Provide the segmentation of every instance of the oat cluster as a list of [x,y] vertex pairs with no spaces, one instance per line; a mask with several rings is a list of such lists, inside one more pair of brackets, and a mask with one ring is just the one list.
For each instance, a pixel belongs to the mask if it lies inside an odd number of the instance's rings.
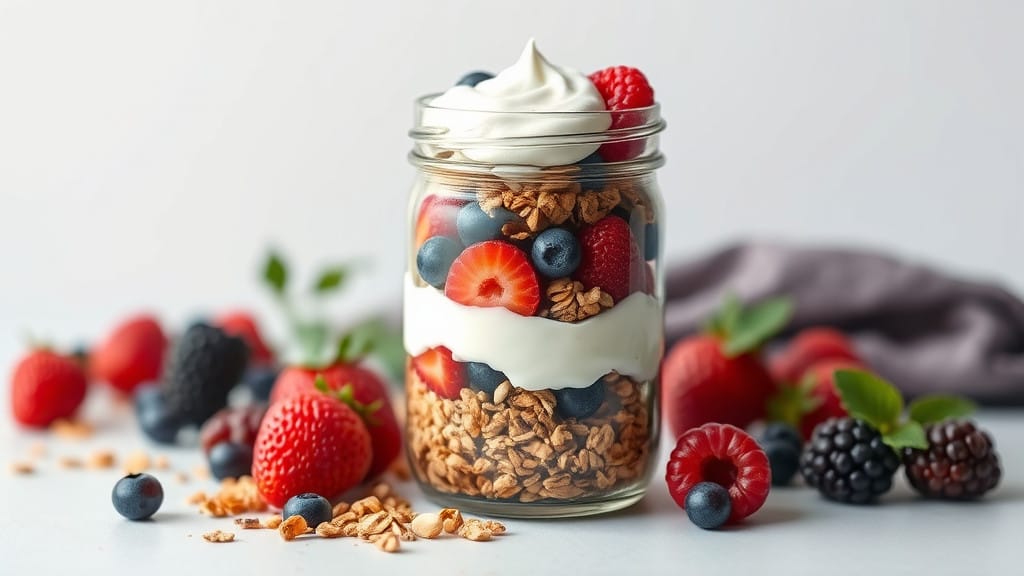
[[255,481],[249,476],[243,476],[237,479],[229,478],[222,480],[218,493],[208,497],[204,492],[197,492],[188,498],[188,503],[199,506],[199,512],[214,517],[221,517],[234,516],[249,512],[261,512],[267,510],[268,506],[260,496]]
[[549,305],[540,311],[540,316],[566,322],[575,322],[587,319],[613,307],[614,301],[611,295],[604,291],[597,285],[587,291],[581,282],[566,278],[551,280],[545,290],[545,295]]
[[413,471],[420,480],[441,492],[493,500],[508,500],[526,503],[549,501],[554,503],[594,497],[616,490],[641,478],[646,471],[653,443],[649,409],[649,388],[614,372],[604,377],[609,391],[605,404],[592,416],[579,421],[557,417],[555,396],[548,390],[534,392],[503,385],[492,396],[464,388],[457,400],[438,398],[410,369],[408,407],[409,441]]

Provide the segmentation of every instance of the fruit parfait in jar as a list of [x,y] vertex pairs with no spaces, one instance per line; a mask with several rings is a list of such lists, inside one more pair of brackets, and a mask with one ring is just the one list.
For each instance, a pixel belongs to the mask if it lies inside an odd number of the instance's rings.
[[404,342],[407,353],[408,453],[415,477],[431,499],[467,510],[506,516],[551,517],[593,514],[626,507],[642,498],[656,453],[658,435],[657,376],[663,349],[662,274],[659,265],[661,202],[653,171],[663,163],[656,136],[664,127],[651,87],[639,69],[617,66],[588,75],[549,63],[530,40],[516,64],[498,74],[473,73],[445,92],[418,99],[411,160],[418,170],[410,208],[410,260],[404,288]]

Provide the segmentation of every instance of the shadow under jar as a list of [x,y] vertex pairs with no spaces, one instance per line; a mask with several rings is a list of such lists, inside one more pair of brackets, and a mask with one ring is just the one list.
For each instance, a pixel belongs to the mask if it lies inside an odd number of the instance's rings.
[[[542,122],[546,135],[497,139],[449,138],[446,130],[430,126],[430,96],[418,100],[411,161],[418,170],[410,204],[409,264],[404,286],[404,341],[407,354],[407,451],[414,476],[430,499],[471,512],[514,517],[561,517],[602,513],[626,507],[642,499],[656,459],[659,428],[657,373],[663,351],[663,273],[660,264],[662,202],[653,171],[665,162],[657,147],[657,134],[665,127],[657,106],[629,111],[631,127],[586,134],[551,134],[561,119],[592,113],[442,111],[467,126],[479,121]],[[602,152],[629,159],[615,162],[602,161]],[[572,164],[549,165],[561,158],[579,158]]]

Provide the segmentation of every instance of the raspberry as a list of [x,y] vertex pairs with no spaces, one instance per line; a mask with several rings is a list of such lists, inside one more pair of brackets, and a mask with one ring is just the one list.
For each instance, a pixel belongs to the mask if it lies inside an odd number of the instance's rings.
[[800,472],[807,484],[815,488],[827,499],[849,503],[868,503],[891,489],[893,476],[899,467],[900,461],[895,452],[883,442],[879,432],[864,421],[851,418],[831,418],[817,427],[800,460]]
[[711,423],[690,430],[680,436],[670,456],[665,479],[676,504],[685,509],[687,495],[693,487],[702,482],[712,482],[720,485],[728,490],[732,508],[728,523],[734,523],[754,513],[764,504],[770,489],[771,473],[768,458],[754,439],[741,429],[725,424]]
[[927,426],[926,430],[929,446],[926,450],[905,448],[903,455],[906,477],[913,488],[925,497],[963,500],[977,498],[995,487],[1002,476],[999,461],[991,436],[968,421],[947,421]]
[[[623,129],[643,124],[643,115],[623,113],[619,111],[643,108],[654,104],[654,92],[644,75],[639,69],[623,66],[615,66],[601,70],[590,75],[590,79],[605,101],[606,108],[613,112],[610,130]],[[620,142],[610,142],[602,145],[599,150],[600,156],[607,162],[625,161],[636,157],[643,152],[645,143],[643,139],[637,139]]]
[[646,286],[646,276],[645,265],[641,258],[639,248],[626,221],[615,216],[606,216],[592,225],[582,228],[578,234],[582,253],[581,261],[574,275],[588,289],[598,286],[610,295],[616,303],[627,297],[631,292],[643,290]]

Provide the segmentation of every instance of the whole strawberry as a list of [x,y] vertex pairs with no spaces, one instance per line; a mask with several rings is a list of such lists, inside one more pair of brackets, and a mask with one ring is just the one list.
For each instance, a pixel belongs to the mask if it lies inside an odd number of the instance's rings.
[[848,414],[842,403],[835,384],[835,373],[840,370],[865,370],[864,366],[851,360],[839,359],[830,359],[817,362],[806,369],[799,382],[778,382],[778,390],[769,401],[768,408],[769,420],[783,422],[797,428],[804,439],[810,439],[816,426],[831,418],[842,418]]
[[[654,105],[654,92],[644,74],[638,69],[625,66],[613,66],[591,74],[589,78],[604,99],[607,110],[612,111],[612,122],[610,130],[626,129],[644,124],[643,114],[626,112]],[[614,162],[632,159],[642,154],[644,150],[644,139],[634,139],[620,142],[610,142],[602,145],[599,150],[600,156],[607,162]]]
[[157,319],[148,315],[139,315],[130,318],[117,326],[111,334],[90,353],[89,364],[92,375],[96,380],[106,382],[119,391],[130,394],[142,383],[155,380],[160,376],[168,341]]
[[46,427],[56,420],[72,416],[83,402],[86,394],[87,384],[85,375],[79,365],[73,360],[48,350],[35,350],[20,360],[16,366],[11,381],[11,406],[15,420],[25,426]]
[[627,222],[616,216],[606,216],[592,225],[583,227],[578,234],[582,253],[581,261],[574,275],[588,289],[598,286],[617,303],[635,291],[644,291],[647,287],[647,267],[640,254],[639,247]]
[[371,438],[373,456],[367,477],[371,478],[385,471],[401,452],[402,436],[389,396],[387,386],[375,373],[355,363],[337,363],[321,369],[293,367],[284,369],[275,383],[271,396],[271,403],[278,403],[288,398],[303,394],[322,394],[316,387],[317,378],[321,378],[327,388],[333,392],[340,392],[347,386],[351,386],[352,395],[356,402],[367,407],[369,413],[363,418]]
[[801,380],[809,367],[825,360],[844,360],[857,365],[863,365],[851,341],[840,331],[827,327],[812,327],[800,331],[781,352],[770,359],[769,368],[774,378],[779,382],[795,383]]
[[708,333],[684,339],[675,345],[665,359],[662,368],[663,405],[671,431],[677,437],[692,428],[711,422],[730,424],[741,428],[764,416],[767,400],[776,388],[774,382],[762,363],[758,351],[760,345],[786,323],[792,306],[785,300],[770,300],[744,311],[736,300],[730,300],[712,323]]
[[360,416],[346,404],[324,394],[298,394],[271,405],[261,424],[254,447],[252,473],[262,498],[271,505],[280,508],[294,495],[310,492],[333,498],[360,483],[371,466],[372,452],[370,436]]

